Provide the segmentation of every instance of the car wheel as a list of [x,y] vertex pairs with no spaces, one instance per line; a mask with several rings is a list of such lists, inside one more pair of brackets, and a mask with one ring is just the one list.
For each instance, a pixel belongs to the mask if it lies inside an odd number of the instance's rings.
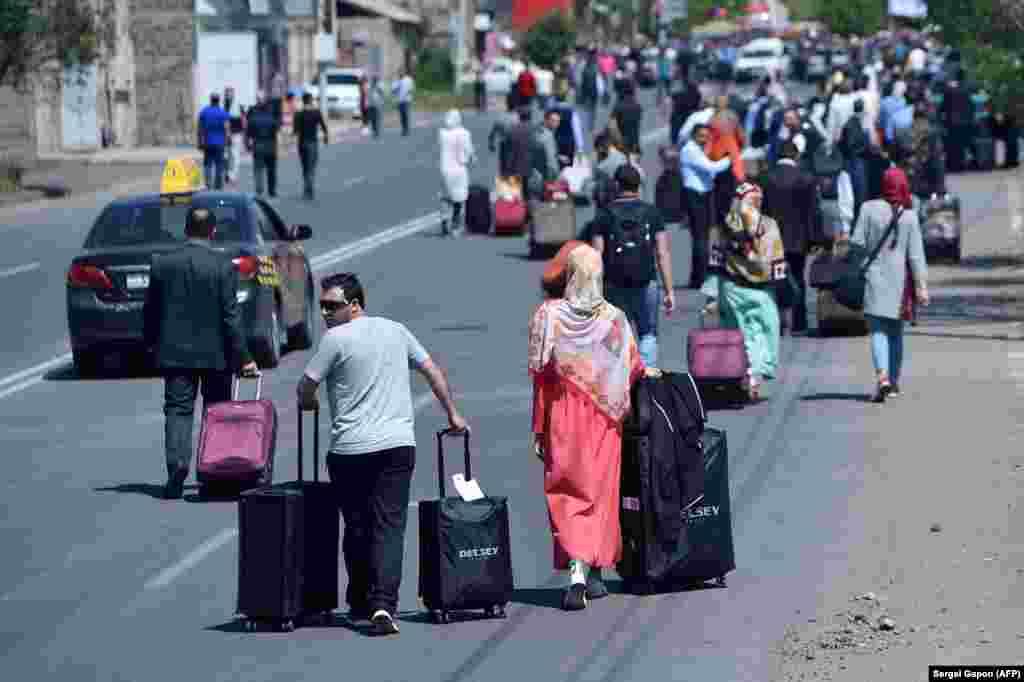
[[81,377],[91,377],[99,374],[102,364],[102,354],[94,351],[76,350],[72,350],[73,363],[76,373]]
[[303,320],[294,328],[294,332],[290,341],[290,348],[298,350],[305,350],[313,347],[315,343],[315,335],[317,322],[312,283],[307,284],[305,311]]
[[275,304],[265,335],[260,339],[259,346],[260,344],[258,363],[261,368],[268,369],[277,367],[281,359],[282,343],[281,325],[277,307]]

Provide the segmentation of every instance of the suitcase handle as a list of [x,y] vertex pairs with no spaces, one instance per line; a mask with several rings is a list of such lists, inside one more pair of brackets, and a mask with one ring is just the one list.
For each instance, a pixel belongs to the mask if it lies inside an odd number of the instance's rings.
[[240,389],[241,379],[256,379],[257,383],[255,396],[254,400],[260,400],[261,396],[262,384],[263,377],[261,372],[258,374],[253,376],[239,375],[234,375],[232,382],[232,400],[237,402]]
[[[313,456],[314,466],[313,481],[318,483],[319,479],[319,405],[315,406],[312,411],[314,415],[313,448]],[[298,420],[298,445],[297,462],[298,474],[297,481],[303,482],[304,439],[303,432],[303,413],[304,411],[300,405],[297,410]]]
[[472,480],[470,452],[470,433],[468,429],[461,432],[456,432],[449,428],[437,431],[438,467],[439,499],[444,499],[445,495],[445,483],[446,477],[445,473],[443,439],[447,436],[462,436],[464,439],[465,476],[467,480]]

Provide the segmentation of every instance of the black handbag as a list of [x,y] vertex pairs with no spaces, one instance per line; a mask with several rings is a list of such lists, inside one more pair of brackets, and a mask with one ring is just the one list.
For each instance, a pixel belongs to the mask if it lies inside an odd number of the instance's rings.
[[787,270],[785,279],[777,282],[775,290],[777,299],[777,304],[779,308],[785,309],[794,307],[800,300],[800,298],[804,293],[791,272]]
[[837,302],[846,307],[856,311],[863,311],[866,292],[866,272],[878,256],[882,248],[896,228],[903,214],[903,208],[896,211],[890,224],[883,236],[867,258],[857,258],[856,252],[863,252],[862,246],[855,249],[851,248],[844,260],[842,268],[839,272],[833,294]]

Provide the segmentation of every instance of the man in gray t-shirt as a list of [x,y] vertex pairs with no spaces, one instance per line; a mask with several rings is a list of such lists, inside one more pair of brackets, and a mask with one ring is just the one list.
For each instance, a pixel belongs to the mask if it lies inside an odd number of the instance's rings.
[[446,411],[452,431],[460,432],[469,428],[452,401],[445,377],[410,331],[403,324],[365,314],[365,294],[356,275],[343,272],[323,279],[320,307],[328,328],[297,387],[300,409],[313,409],[317,404],[317,387],[325,382],[331,414],[331,435],[327,464],[344,521],[343,551],[349,579],[346,596],[352,620],[371,620],[380,635],[399,632],[394,619],[402,573],[404,538],[415,454],[414,417],[409,371],[416,368],[425,378]]

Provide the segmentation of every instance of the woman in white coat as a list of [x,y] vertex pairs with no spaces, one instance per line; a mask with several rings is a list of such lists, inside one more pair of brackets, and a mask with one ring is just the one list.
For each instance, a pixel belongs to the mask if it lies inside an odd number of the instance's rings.
[[469,185],[469,177],[468,166],[475,162],[475,152],[470,132],[462,125],[461,116],[458,110],[452,109],[446,114],[443,127],[439,132],[440,160],[440,168],[443,184],[443,200],[452,206],[451,220],[442,217],[442,233],[457,236],[462,232],[464,205],[468,197]]

